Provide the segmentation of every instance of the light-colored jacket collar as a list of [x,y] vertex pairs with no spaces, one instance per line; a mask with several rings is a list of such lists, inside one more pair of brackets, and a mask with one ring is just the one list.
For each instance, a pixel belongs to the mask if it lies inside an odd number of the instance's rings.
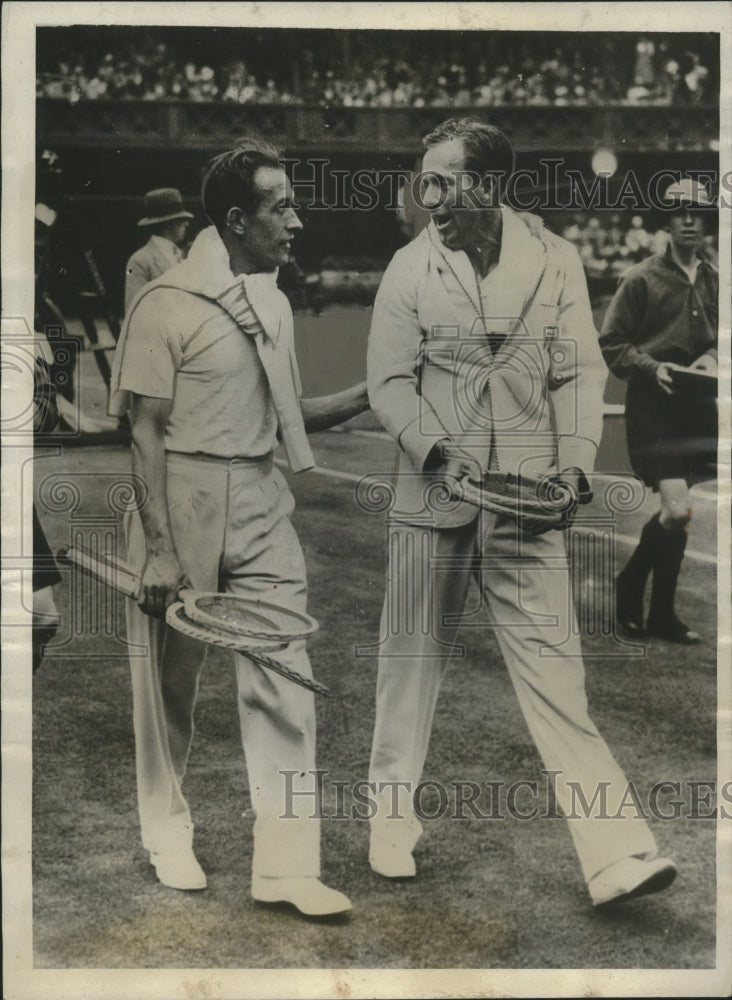
[[[492,300],[496,292],[500,294],[501,304],[491,301],[491,308],[498,308],[503,315],[523,316],[544,273],[547,261],[547,248],[543,239],[543,223],[535,216],[519,216],[510,208],[502,207],[502,224],[501,245],[498,263],[488,277],[490,284]],[[450,250],[442,243],[434,223],[430,221],[428,228],[433,265],[445,276],[448,271],[468,295],[477,313],[481,311],[477,279],[468,255],[464,250]]]

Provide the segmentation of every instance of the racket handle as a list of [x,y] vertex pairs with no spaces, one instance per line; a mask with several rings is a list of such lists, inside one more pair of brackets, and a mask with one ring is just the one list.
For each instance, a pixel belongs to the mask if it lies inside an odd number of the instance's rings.
[[60,562],[71,565],[115,590],[135,600],[139,595],[140,579],[126,563],[107,555],[104,560],[97,558],[80,547],[65,547],[59,550],[57,557]]

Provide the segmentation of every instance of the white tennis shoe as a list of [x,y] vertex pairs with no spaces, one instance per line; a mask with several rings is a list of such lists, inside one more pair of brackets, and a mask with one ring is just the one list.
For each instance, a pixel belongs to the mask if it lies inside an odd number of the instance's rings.
[[191,848],[163,853],[150,852],[150,862],[155,868],[158,880],[166,886],[182,890],[201,890],[206,888],[207,884],[206,876]]
[[387,878],[410,878],[416,876],[416,864],[411,850],[403,845],[392,843],[372,835],[369,853],[369,862],[373,871]]
[[353,905],[345,894],[325,886],[317,877],[284,877],[280,878],[257,876],[252,879],[251,897],[256,901],[267,903],[288,903],[293,905],[303,914],[309,916],[322,916],[333,915],[351,910]]
[[677,874],[677,867],[671,859],[665,858],[648,859],[631,856],[615,862],[595,876],[589,881],[588,886],[593,905],[597,907],[661,891],[671,885]]
[[372,870],[385,877],[398,879],[403,878],[413,878],[416,874],[416,865],[413,853],[422,833],[422,825],[410,807],[403,816],[397,813],[391,819],[391,811],[394,806],[382,795],[378,801],[379,810],[370,822],[369,861]]

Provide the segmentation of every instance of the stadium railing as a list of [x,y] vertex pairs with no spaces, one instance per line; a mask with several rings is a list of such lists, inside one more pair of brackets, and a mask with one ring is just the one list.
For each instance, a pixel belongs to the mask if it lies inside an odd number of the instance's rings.
[[179,102],[123,101],[102,100],[71,103],[47,97],[37,101],[37,134],[40,143],[66,147],[185,148],[210,148],[226,144],[251,128],[281,141],[289,151],[325,150],[330,151],[419,152],[421,135],[450,114],[475,115],[487,118],[511,135],[518,149],[586,150],[621,142],[625,151],[706,151],[715,148],[719,134],[719,107],[710,105],[504,106],[489,107],[363,108]]

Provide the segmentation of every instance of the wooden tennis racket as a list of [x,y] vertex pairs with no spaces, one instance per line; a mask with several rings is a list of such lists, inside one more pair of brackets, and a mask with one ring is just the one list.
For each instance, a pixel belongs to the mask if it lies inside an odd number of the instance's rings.
[[553,529],[560,530],[565,527],[579,503],[588,503],[593,494],[578,495],[571,485],[551,477],[538,478],[487,471],[479,482],[468,477],[460,479],[454,492],[455,499],[463,500],[483,510],[513,519],[523,531],[532,534],[540,534]]
[[[329,695],[329,688],[311,678],[306,677],[272,657],[268,653],[282,649],[295,639],[305,639],[318,629],[318,623],[315,619],[275,604],[230,594],[183,589],[178,594],[179,600],[167,607],[165,619],[169,626],[190,637],[210,644],[238,651],[261,665],[318,694]],[[140,596],[141,579],[127,564],[108,555],[101,560],[78,546],[61,549],[58,554],[59,561],[71,565],[115,590],[135,600]]]

